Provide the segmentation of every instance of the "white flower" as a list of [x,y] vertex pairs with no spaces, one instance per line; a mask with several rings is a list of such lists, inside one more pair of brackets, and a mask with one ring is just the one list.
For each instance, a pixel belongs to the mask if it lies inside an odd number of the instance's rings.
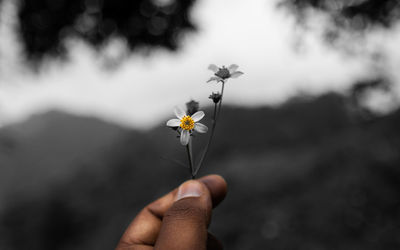
[[208,131],[208,127],[203,124],[198,122],[202,119],[205,115],[203,111],[199,111],[195,113],[191,116],[186,114],[181,108],[177,107],[176,106],[175,110],[175,114],[178,119],[170,119],[167,123],[166,125],[170,127],[175,127],[180,128],[181,133],[180,137],[180,141],[182,145],[186,146],[189,142],[191,133],[193,130],[200,133],[205,133]]
[[209,70],[213,71],[215,76],[211,77],[207,82],[213,81],[222,82],[230,78],[236,78],[242,75],[244,73],[242,72],[237,70],[239,66],[235,64],[230,65],[227,69],[225,66],[219,67],[214,64],[210,64],[208,68]]

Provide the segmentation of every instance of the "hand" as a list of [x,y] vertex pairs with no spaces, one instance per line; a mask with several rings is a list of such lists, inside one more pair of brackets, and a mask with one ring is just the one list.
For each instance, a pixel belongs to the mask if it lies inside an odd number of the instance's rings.
[[217,175],[211,175],[195,180],[191,180],[184,183],[178,188],[146,206],[136,217],[130,224],[121,238],[116,250],[148,250],[152,249],[171,250],[200,250],[223,249],[217,238],[206,232],[211,219],[212,208],[218,205],[225,197],[227,190],[227,185],[224,179]]

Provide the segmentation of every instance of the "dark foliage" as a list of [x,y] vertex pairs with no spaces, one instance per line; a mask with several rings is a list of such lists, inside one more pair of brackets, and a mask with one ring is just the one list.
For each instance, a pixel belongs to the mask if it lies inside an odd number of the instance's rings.
[[340,0],[282,0],[281,5],[288,7],[299,17],[304,17],[304,11],[308,8],[313,8],[324,12],[331,16],[337,26],[358,30],[363,30],[372,25],[378,25],[389,29],[400,17],[400,5],[398,0],[360,0],[356,1]]
[[308,27],[316,11],[325,14],[328,18],[329,22],[324,25],[322,33],[322,39],[327,43],[337,48],[342,49],[348,54],[354,54],[361,49],[362,54],[371,56],[374,61],[383,55],[378,50],[370,55],[363,48],[361,44],[356,43],[347,36],[359,39],[364,37],[369,34],[372,30],[381,29],[391,29],[398,21],[400,17],[400,5],[398,0],[358,0],[354,1],[340,0],[281,0],[278,6],[283,7],[296,16],[299,24],[304,27]]
[[21,24],[21,34],[29,56],[33,59],[39,59],[46,54],[61,55],[66,51],[61,42],[67,37],[74,36],[82,38],[97,48],[101,46],[104,42],[113,37],[123,37],[132,50],[140,46],[160,46],[173,50],[177,49],[179,43],[178,38],[181,32],[194,29],[193,25],[187,17],[194,0],[153,1],[149,0],[134,1],[126,0],[22,0],[19,16]]

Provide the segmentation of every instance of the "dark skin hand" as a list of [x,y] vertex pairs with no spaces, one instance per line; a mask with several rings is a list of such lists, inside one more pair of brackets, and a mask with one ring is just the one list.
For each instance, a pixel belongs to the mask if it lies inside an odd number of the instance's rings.
[[221,176],[215,175],[209,175],[196,180],[191,180],[184,183],[169,193],[146,206],[134,219],[128,227],[117,245],[116,250],[204,250],[218,250],[223,249],[221,243],[207,231],[211,219],[212,209],[218,205],[225,197],[227,192],[227,185],[225,181]]

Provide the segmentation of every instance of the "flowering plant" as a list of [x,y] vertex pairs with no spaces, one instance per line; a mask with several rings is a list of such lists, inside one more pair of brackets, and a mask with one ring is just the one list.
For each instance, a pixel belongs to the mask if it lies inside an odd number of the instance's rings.
[[167,126],[179,129],[180,131],[180,140],[181,144],[185,146],[189,144],[191,133],[192,135],[193,130],[200,133],[206,133],[208,129],[208,127],[200,123],[198,123],[205,115],[203,111],[198,111],[194,114],[191,116],[192,115],[187,115],[181,108],[177,107],[175,109],[175,114],[178,119],[171,119],[167,122]]
[[190,169],[191,179],[195,179],[197,174],[203,163],[211,144],[216,126],[221,110],[225,84],[229,79],[241,76],[244,72],[237,71],[238,67],[235,63],[226,68],[225,66],[219,67],[213,64],[212,64],[207,68],[214,72],[214,75],[207,82],[217,81],[216,82],[221,84],[221,92],[212,93],[209,97],[214,102],[214,108],[211,131],[206,145],[197,164],[194,161],[192,150],[192,138],[195,132],[200,133],[207,133],[209,127],[199,122],[206,114],[202,111],[198,111],[198,103],[194,101],[187,103],[187,112],[177,106],[174,111],[176,117],[167,121],[166,125],[177,131],[181,144],[186,147]]

